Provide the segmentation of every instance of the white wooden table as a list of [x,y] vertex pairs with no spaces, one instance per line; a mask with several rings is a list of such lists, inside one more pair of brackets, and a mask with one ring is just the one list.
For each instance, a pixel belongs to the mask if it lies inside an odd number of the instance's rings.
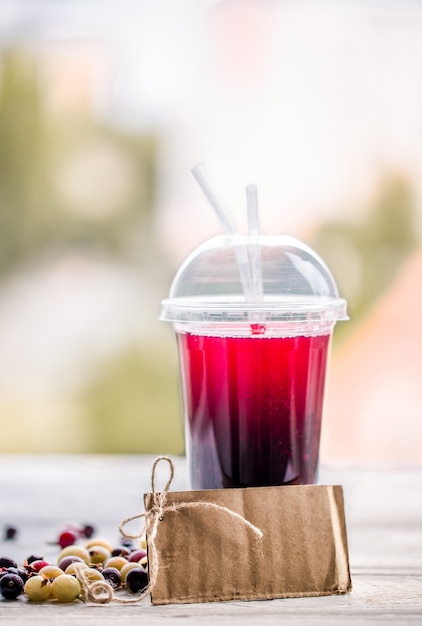
[[[16,601],[0,600],[0,624],[26,625],[30,624],[99,625],[180,624],[182,619],[203,626],[229,623],[314,625],[331,624],[422,625],[422,469],[373,471],[357,470],[329,470],[322,468],[319,483],[343,485],[344,489],[353,590],[349,595],[250,602],[235,602],[183,605],[152,606],[148,600],[136,605],[89,605],[78,602],[71,605],[49,603],[33,605],[21,597]],[[125,517],[143,511],[142,493],[150,490],[150,472],[154,456],[62,456],[58,457],[0,456],[0,554],[21,561],[36,551],[47,557],[57,555],[57,548],[46,543],[54,539],[65,524],[90,522],[96,525],[97,533],[113,543],[119,541],[118,525]],[[181,490],[188,488],[186,459],[175,457],[176,471],[172,489]],[[2,528],[9,524],[15,525],[19,532],[17,540],[4,542]]]

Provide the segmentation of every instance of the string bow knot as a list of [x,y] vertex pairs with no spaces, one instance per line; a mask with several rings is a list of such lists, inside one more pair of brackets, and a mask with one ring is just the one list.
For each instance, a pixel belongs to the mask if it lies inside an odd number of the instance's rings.
[[[152,592],[157,580],[160,565],[156,539],[159,523],[163,521],[166,512],[179,510],[183,508],[197,508],[217,510],[228,515],[232,518],[239,520],[251,530],[257,538],[261,539],[263,535],[262,531],[253,525],[242,516],[224,506],[210,502],[201,501],[195,502],[183,502],[167,504],[167,495],[174,477],[174,466],[172,460],[165,456],[160,456],[153,463],[151,474],[151,487],[153,503],[148,511],[125,518],[119,525],[119,531],[127,539],[140,539],[146,532],[148,539],[148,566],[149,582],[145,588],[132,597],[117,597],[112,588],[106,581],[90,581],[84,570],[85,565],[79,564],[74,568],[82,588],[82,594],[85,600],[97,603],[107,604],[112,601],[125,604],[139,602]],[[170,474],[163,491],[156,491],[156,470],[158,465],[162,460],[168,463]],[[143,518],[145,522],[144,526],[140,532],[135,534],[129,533],[125,530],[125,526],[132,521]]]

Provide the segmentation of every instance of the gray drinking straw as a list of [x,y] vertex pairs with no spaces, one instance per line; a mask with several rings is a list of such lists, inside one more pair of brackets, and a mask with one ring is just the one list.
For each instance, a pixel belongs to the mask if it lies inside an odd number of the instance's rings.
[[[220,221],[228,234],[234,236],[238,234],[229,214],[223,205],[216,193],[203,164],[200,163],[191,169],[192,173],[202,190],[204,194],[215,211]],[[251,270],[246,246],[242,244],[234,243],[233,247],[235,253],[244,294],[247,300],[254,301],[258,298],[254,292],[254,288]]]

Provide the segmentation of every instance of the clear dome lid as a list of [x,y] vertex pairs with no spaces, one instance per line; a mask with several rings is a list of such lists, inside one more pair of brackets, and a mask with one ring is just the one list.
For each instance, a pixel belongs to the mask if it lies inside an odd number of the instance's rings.
[[247,236],[219,236],[207,241],[191,253],[181,266],[173,280],[168,298],[163,300],[160,319],[175,323],[216,324],[249,321],[254,317],[267,324],[273,322],[303,323],[308,322],[334,323],[339,320],[348,320],[345,300],[339,296],[337,286],[331,272],[323,261],[310,247],[290,236],[257,236],[253,240]]

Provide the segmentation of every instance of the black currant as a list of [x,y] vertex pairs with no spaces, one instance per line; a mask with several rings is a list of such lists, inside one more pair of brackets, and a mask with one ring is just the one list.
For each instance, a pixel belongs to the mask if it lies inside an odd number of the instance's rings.
[[147,587],[148,583],[148,572],[142,567],[132,569],[127,573],[126,578],[126,587],[133,593],[137,593],[143,591]]
[[12,573],[7,573],[0,578],[0,592],[2,596],[6,599],[16,599],[23,591],[24,587],[24,583],[20,576],[16,574]]
[[91,538],[94,534],[95,532],[95,528],[94,526],[90,524],[85,524],[82,529],[82,533],[87,539]]
[[[11,567],[4,570],[4,573],[16,574],[17,575],[22,579],[24,583],[25,583],[29,576],[27,571],[24,569],[20,567]],[[1,577],[1,573],[0,571],[0,575]]]
[[107,582],[115,589],[119,588],[121,584],[121,576],[120,571],[116,568],[112,567],[108,567],[103,569],[101,573]]
[[126,558],[130,553],[129,549],[123,546],[119,546],[121,547],[114,548],[111,553],[111,556],[121,556]]
[[9,526],[5,528],[4,533],[4,539],[7,540],[12,540],[16,537],[17,531],[17,529],[16,528],[12,526]]
[[17,567],[17,563],[11,559],[7,557],[0,557],[0,568],[2,568]]
[[26,559],[26,563],[29,565],[34,562],[43,560],[44,557],[35,555],[31,555]]

